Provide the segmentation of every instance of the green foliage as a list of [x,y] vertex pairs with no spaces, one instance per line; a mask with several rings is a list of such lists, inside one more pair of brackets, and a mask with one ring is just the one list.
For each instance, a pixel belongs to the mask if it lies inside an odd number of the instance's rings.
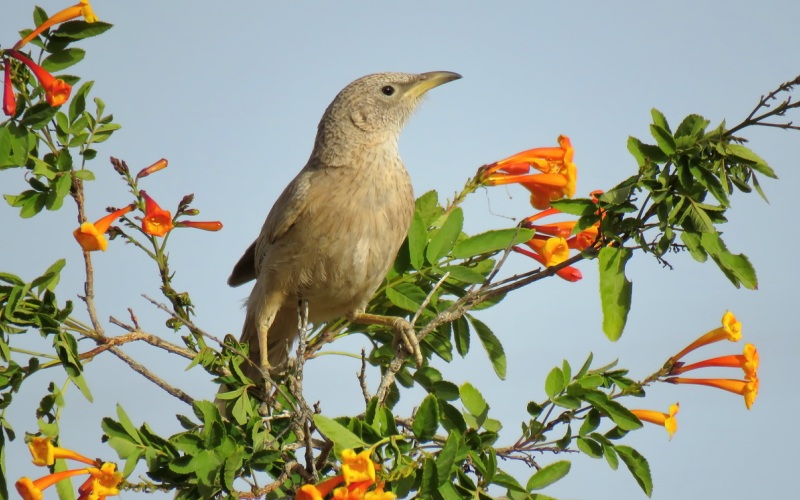
[[[408,238],[366,312],[406,319],[416,332],[423,358],[418,366],[390,328],[349,324],[344,318],[302,331],[297,361],[267,382],[259,380],[247,358],[249,346],[228,337],[221,345],[194,323],[194,308],[189,293],[175,289],[165,242],[145,233],[133,218],[123,218],[111,235],[137,247],[158,273],[170,330],[182,333],[183,347],[146,335],[132,317],[129,333],[183,358],[189,369],[204,369],[224,385],[215,402],[195,400],[167,383],[160,384],[192,408],[191,416],[176,415],[181,431],[161,437],[146,423],[134,424],[122,408],[100,423],[107,443],[123,462],[122,473],[129,478],[138,464],[144,464],[149,482],[128,486],[174,490],[178,498],[236,497],[244,493],[271,498],[292,497],[301,485],[317,483],[338,473],[344,449],[366,450],[379,466],[378,477],[399,497],[488,499],[499,487],[511,499],[548,499],[540,491],[569,474],[571,463],[551,456],[568,451],[603,460],[615,471],[621,460],[648,497],[653,487],[648,461],[622,441],[643,424],[626,406],[627,398],[645,396],[645,387],[668,376],[668,366],[638,382],[614,362],[597,368],[591,354],[576,372],[567,360],[550,370],[542,387],[518,394],[528,414],[514,443],[500,443],[503,426],[475,381],[456,384],[438,367],[458,356],[467,357],[476,337],[498,378],[506,378],[508,361],[499,336],[479,317],[479,311],[499,304],[508,294],[552,276],[562,265],[511,276],[502,275],[502,265],[512,248],[535,237],[535,231],[520,227],[494,229],[471,235],[460,202],[483,185],[480,171],[451,202],[442,203],[436,190],[418,197]],[[625,267],[637,250],[651,255],[666,266],[668,254],[685,251],[702,263],[710,258],[736,287],[757,288],[756,273],[746,256],[728,251],[720,232],[735,191],[763,193],[756,175],[775,178],[775,172],[734,133],[770,114],[752,118],[729,130],[722,124],[713,129],[701,115],[688,115],[673,131],[664,114],[654,109],[650,129],[654,145],[632,137],[627,144],[638,171],[597,198],[553,201],[561,212],[579,217],[574,233],[598,224],[598,242],[571,260],[597,258],[604,332],[611,341],[621,337],[632,302],[632,286]],[[31,188],[4,197],[23,219],[63,208],[73,199],[85,219],[83,183],[95,179],[86,165],[98,155],[95,147],[120,129],[100,98],[90,98],[93,82],[61,74],[74,88],[68,105],[52,107],[29,70],[15,62],[12,67],[13,87],[18,96],[16,113],[0,124],[0,170],[18,169]],[[80,350],[77,339],[85,337],[108,350],[116,349],[93,309],[89,278],[83,297],[92,325],[74,319],[72,301],[58,302],[55,291],[65,262],[62,258],[32,281],[0,271],[0,497],[8,497],[4,445],[17,437],[5,413],[30,374],[60,366],[64,383],[74,385],[91,401],[89,382],[84,378],[82,361],[97,354]],[[332,340],[353,333],[364,334],[372,345],[363,362],[380,368],[380,384],[375,395],[369,394],[364,372],[360,376],[366,406],[334,419],[306,400],[302,390],[303,366]],[[72,43],[107,32],[111,24],[71,21],[50,29],[32,42],[45,70],[57,72],[74,66],[88,55]],[[36,432],[57,439],[60,411],[65,405],[64,389],[52,382],[36,411]],[[30,353],[15,347],[17,338],[37,331],[53,345],[48,353]],[[120,159],[111,162],[141,210],[139,180]],[[536,469],[524,484],[503,468],[512,460]],[[409,417],[397,411],[399,399],[415,397],[414,386],[425,392]],[[173,220],[196,213],[191,194],[180,201]],[[37,26],[48,18],[41,8],[33,10]],[[788,100],[772,113],[778,117],[793,107]],[[789,91],[797,81],[785,84],[770,96]],[[64,485],[62,495],[74,494]]]

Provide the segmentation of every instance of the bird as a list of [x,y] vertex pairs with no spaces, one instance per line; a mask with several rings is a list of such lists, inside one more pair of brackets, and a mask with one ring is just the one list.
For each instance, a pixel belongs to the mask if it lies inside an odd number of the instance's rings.
[[298,305],[303,301],[307,306],[307,321],[316,324],[344,317],[354,323],[381,325],[392,328],[419,364],[422,360],[413,327],[405,319],[364,313],[367,304],[383,280],[408,232],[414,214],[414,197],[410,177],[399,155],[398,144],[400,132],[428,90],[461,78],[459,74],[445,70],[417,74],[392,72],[371,74],[355,80],[338,93],[325,111],[319,123],[313,148],[306,164],[282,192],[269,212],[259,234],[234,267],[227,284],[234,287],[256,280],[246,304],[246,312],[240,342],[248,344],[251,362],[245,370],[249,377],[278,373],[287,366],[290,348],[298,333]]

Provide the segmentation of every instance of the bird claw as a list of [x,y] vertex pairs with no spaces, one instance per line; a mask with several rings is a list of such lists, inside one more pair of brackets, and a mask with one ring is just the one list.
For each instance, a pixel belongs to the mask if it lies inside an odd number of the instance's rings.
[[421,367],[423,364],[423,358],[418,339],[415,331],[413,327],[408,321],[403,318],[397,318],[393,325],[395,332],[395,339],[396,343],[400,343],[403,347],[414,359],[417,367]]

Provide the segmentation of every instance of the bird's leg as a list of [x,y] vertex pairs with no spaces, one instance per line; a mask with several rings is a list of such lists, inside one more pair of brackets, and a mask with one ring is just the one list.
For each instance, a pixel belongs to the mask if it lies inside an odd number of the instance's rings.
[[362,312],[354,312],[347,316],[349,320],[354,323],[385,326],[394,329],[396,337],[402,344],[406,351],[413,356],[418,367],[421,367],[423,363],[423,358],[415,331],[412,325],[404,318],[371,314]]

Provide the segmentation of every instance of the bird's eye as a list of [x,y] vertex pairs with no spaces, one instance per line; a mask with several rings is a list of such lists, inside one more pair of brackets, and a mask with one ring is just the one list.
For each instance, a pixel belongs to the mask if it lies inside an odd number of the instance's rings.
[[390,85],[387,85],[383,87],[382,86],[381,91],[384,95],[389,96],[393,95],[395,91],[394,87]]

